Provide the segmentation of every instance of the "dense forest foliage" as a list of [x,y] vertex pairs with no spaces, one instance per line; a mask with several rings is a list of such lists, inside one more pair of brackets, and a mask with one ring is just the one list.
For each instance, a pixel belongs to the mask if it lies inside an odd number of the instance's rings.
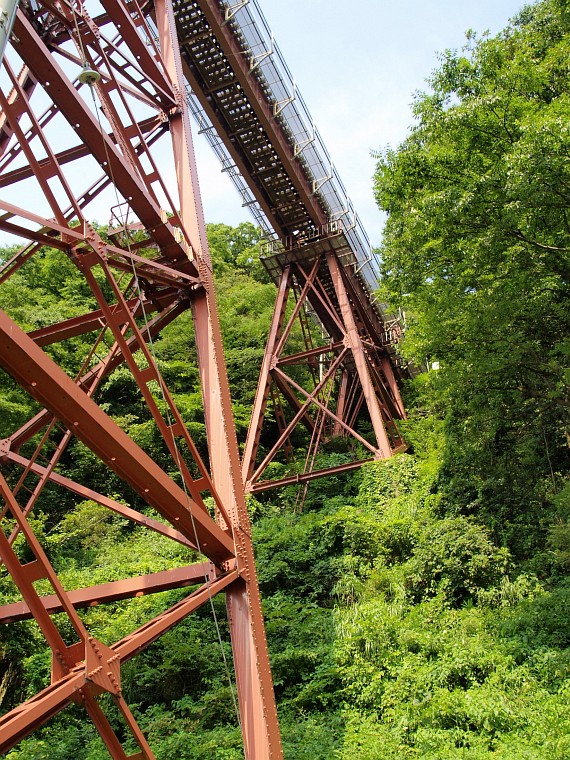
[[[545,0],[525,10],[496,38],[469,36],[465,50],[445,52],[426,92],[416,95],[414,124],[405,143],[378,156],[375,190],[379,205],[389,213],[383,247],[382,298],[405,310],[407,331],[401,350],[424,371],[404,388],[410,418],[401,424],[410,449],[388,461],[370,464],[356,474],[326,479],[310,488],[302,512],[294,508],[296,489],[289,488],[249,501],[286,760],[460,759],[565,760],[570,756],[570,486],[568,475],[570,197],[570,13],[564,0]],[[223,656],[231,657],[223,599],[213,600],[221,631],[220,645],[209,606],[192,616],[123,668],[123,691],[159,760],[237,760],[243,757],[231,683]],[[187,551],[131,525],[91,502],[80,502],[53,489],[32,519],[67,589],[168,568],[190,561]],[[209,230],[238,435],[243,442],[276,293],[259,262],[255,227],[215,224]],[[57,252],[45,251],[0,290],[0,305],[29,330],[84,312],[88,296],[73,265]],[[0,628],[0,704],[4,711],[48,683],[50,662],[33,622]],[[155,346],[161,369],[199,445],[204,446],[204,430],[190,316],[163,331]],[[94,730],[72,706],[8,754],[9,760],[104,760],[107,754]],[[117,369],[101,388],[99,400],[146,451],[168,467],[128,372]],[[83,614],[94,634],[109,644],[179,598],[179,590],[90,609]],[[71,476],[128,502],[134,497],[77,442],[61,462]],[[0,377],[0,438],[34,408],[8,377]],[[51,350],[70,371],[86,353],[88,343],[79,337]],[[0,584],[3,602],[19,598],[4,576]]]

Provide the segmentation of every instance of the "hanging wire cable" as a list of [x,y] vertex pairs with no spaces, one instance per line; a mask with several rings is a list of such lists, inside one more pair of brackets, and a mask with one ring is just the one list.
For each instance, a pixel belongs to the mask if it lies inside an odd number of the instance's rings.
[[70,6],[73,18],[74,25],[77,39],[77,43],[79,47],[81,54],[83,64],[87,63],[87,58],[82,38],[80,33],[78,21],[77,16],[74,5],[75,0],[70,0]]

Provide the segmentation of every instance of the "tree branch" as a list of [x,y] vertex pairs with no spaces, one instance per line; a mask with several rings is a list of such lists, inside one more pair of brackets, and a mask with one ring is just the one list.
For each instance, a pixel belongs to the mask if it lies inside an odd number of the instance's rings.
[[518,239],[528,243],[537,247],[541,249],[556,252],[570,252],[570,248],[562,247],[551,246],[544,244],[538,242],[527,237],[519,230],[509,230],[508,232]]

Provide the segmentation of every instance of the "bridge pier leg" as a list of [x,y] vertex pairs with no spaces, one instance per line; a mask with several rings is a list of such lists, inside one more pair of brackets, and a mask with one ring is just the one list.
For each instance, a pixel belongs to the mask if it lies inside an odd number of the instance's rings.
[[370,416],[378,446],[378,450],[382,458],[387,458],[391,456],[392,452],[390,443],[383,420],[382,411],[372,382],[367,364],[363,345],[358,330],[343,279],[341,269],[335,254],[331,252],[327,254],[327,261],[345,327],[347,332],[347,336],[354,359],[356,368]]
[[221,337],[215,304],[209,293],[213,293],[213,286],[199,294],[193,304],[196,341],[198,352],[212,475],[215,487],[232,523],[236,545],[236,554],[241,578],[227,590],[226,596],[246,760],[282,760],[282,750],[266,640],[251,540],[251,529],[246,506],[234,423],[231,409],[229,387],[226,374],[222,372],[223,360]]
[[247,484],[254,472],[256,456],[272,380],[270,375],[272,362],[276,349],[277,344],[281,336],[291,281],[290,267],[286,266],[284,270],[281,279],[269,334],[265,349],[260,375],[242,460],[242,470],[243,480]]
[[389,360],[385,356],[382,360],[382,369],[390,388],[394,398],[394,402],[399,412],[401,419],[406,419],[406,412],[397,382],[394,373],[392,366]]
[[[225,361],[204,217],[201,202],[187,103],[183,97],[180,103],[180,112],[172,116],[171,125],[181,208],[180,214],[183,227],[189,234],[193,249],[197,255],[202,287],[192,297],[192,308],[211,471],[214,486],[231,524],[240,579],[230,586],[226,594],[242,730],[246,760],[282,760],[282,749],[251,539],[251,530],[247,510]],[[157,22],[163,50],[167,50],[166,65],[180,92],[184,92],[181,62],[171,0],[157,0]],[[218,514],[218,522],[224,529],[226,521]]]

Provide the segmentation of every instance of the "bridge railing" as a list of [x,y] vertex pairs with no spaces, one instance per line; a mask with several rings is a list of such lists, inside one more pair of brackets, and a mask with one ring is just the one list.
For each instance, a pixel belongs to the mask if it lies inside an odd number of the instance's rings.
[[[256,77],[273,109],[273,114],[289,139],[293,159],[301,163],[312,186],[331,222],[340,221],[348,243],[356,258],[355,269],[371,293],[377,286],[378,266],[369,239],[349,197],[301,94],[256,0],[236,0],[222,4],[226,18],[248,59],[251,75]],[[264,215],[196,98],[188,91],[188,97],[191,110],[199,126],[220,160],[224,169],[240,193],[243,205],[249,207],[257,222],[269,238],[274,235]]]
[[377,287],[378,269],[368,236],[357,214],[312,117],[270,29],[257,0],[249,0],[249,2],[226,3],[226,17],[248,53],[250,70],[261,84],[273,108],[274,117],[279,120],[290,141],[294,159],[301,162],[312,184],[314,193],[318,195],[331,221],[341,220],[348,241],[356,257],[363,279],[372,291]]

